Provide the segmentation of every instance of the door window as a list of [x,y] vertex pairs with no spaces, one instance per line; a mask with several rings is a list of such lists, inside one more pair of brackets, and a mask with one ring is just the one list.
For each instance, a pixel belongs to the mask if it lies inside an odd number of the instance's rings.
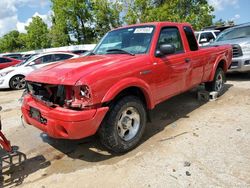
[[184,31],[188,41],[190,50],[193,51],[199,50],[198,49],[198,45],[194,34],[192,29],[190,28],[192,27],[186,26],[184,27]]
[[40,64],[49,63],[53,61],[53,56],[51,55],[47,55],[43,56],[39,58],[34,61],[36,65]]
[[172,27],[166,27],[168,28],[163,28],[161,31],[157,46],[157,51],[160,47],[160,45],[167,44],[169,44],[175,46],[176,50],[176,54],[177,53],[183,52],[183,47],[182,42],[178,28]]
[[60,61],[72,58],[73,56],[74,55],[66,54],[54,54],[55,61]]

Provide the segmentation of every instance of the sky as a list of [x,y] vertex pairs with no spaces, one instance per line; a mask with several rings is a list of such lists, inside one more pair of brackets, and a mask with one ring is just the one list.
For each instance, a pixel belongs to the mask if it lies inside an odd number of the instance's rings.
[[[39,16],[47,23],[50,28],[51,24],[51,17],[52,13],[51,8],[51,4],[50,0],[0,0],[0,37],[12,30],[17,30],[20,32],[25,32],[25,27],[31,22],[32,16]],[[209,4],[212,5],[215,9],[214,13],[215,17],[214,21],[221,19],[226,21],[229,20],[233,20],[237,24],[245,23],[250,21],[250,15],[249,11],[250,5],[250,0],[208,0]]]

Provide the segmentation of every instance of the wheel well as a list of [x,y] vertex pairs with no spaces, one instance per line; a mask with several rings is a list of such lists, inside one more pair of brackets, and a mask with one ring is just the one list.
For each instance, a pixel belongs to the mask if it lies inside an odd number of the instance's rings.
[[9,87],[10,85],[11,79],[17,76],[21,76],[25,77],[25,76],[21,74],[17,74],[17,75],[12,76],[9,81]]
[[136,87],[129,87],[123,90],[119,93],[118,94],[113,100],[105,104],[107,105],[111,105],[113,104],[120,99],[125,96],[131,95],[136,96],[141,99],[144,104],[146,108],[148,107],[146,98],[143,92],[140,88]]
[[219,67],[223,69],[225,73],[226,71],[225,61],[223,60],[221,60],[218,65],[217,68],[219,68]]

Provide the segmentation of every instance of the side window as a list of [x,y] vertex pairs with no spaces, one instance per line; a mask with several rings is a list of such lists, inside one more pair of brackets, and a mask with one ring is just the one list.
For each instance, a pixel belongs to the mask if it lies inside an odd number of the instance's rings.
[[0,58],[0,63],[4,63],[11,62],[11,60],[4,58]]
[[205,32],[207,33],[202,33],[200,39],[200,43],[202,39],[206,39],[208,43],[210,40],[214,40],[215,39],[214,35],[210,32]]
[[198,47],[197,42],[192,29],[190,28],[192,27],[186,26],[184,27],[184,31],[188,41],[190,50],[193,51],[199,50],[198,49]]
[[36,65],[40,64],[49,63],[53,61],[53,56],[51,55],[46,55],[44,56],[43,56],[39,58],[38,58],[34,61]]
[[43,63],[42,62],[42,58],[44,57],[39,57],[41,58],[38,58],[35,60],[34,61],[36,65]]
[[54,60],[52,55],[45,55],[44,57],[43,55],[42,61],[43,65],[45,63],[49,63],[54,61]]
[[184,52],[183,51],[183,47],[181,38],[179,32],[178,28],[172,27],[166,27],[168,28],[163,28],[161,31],[158,42],[157,47],[158,50],[160,46],[160,45],[165,44],[169,44],[174,45],[176,49],[176,53]]
[[68,59],[74,57],[72,55],[66,54],[54,54],[54,58],[55,60],[53,61],[59,61]]

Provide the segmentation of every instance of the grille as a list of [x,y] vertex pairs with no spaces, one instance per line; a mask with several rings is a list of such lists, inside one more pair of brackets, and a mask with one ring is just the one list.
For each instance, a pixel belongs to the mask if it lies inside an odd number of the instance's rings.
[[232,62],[231,66],[234,67],[238,66],[238,62]]
[[65,95],[65,87],[61,85],[56,85],[44,84],[40,83],[28,82],[27,85],[28,92],[32,94],[33,96],[51,106],[57,105],[62,106],[64,105]]
[[233,51],[233,55],[234,59],[235,57],[239,57],[243,55],[242,53],[242,49],[241,49],[240,45],[234,44],[233,46],[232,44]]

